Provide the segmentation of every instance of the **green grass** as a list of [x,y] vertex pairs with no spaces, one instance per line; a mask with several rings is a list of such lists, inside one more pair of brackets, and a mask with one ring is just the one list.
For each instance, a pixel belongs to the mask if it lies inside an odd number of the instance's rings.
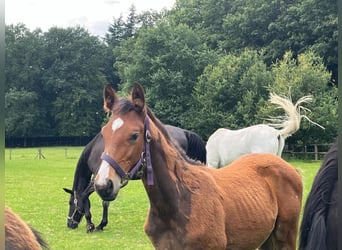
[[[62,190],[63,187],[71,188],[76,164],[83,147],[68,147],[66,158],[64,147],[53,148],[43,148],[42,152],[46,159],[35,159],[38,149],[34,148],[26,149],[14,149],[9,160],[9,150],[6,148],[5,173],[5,203],[9,206],[26,221],[42,233],[52,249],[85,249],[154,249],[143,230],[148,207],[148,200],[141,181],[131,181],[127,187],[121,190],[116,200],[109,205],[109,223],[103,232],[87,234],[85,219],[81,222],[78,229],[72,231],[66,227],[66,220],[68,208],[69,195]],[[102,204],[100,198],[94,193],[91,197],[93,221],[96,225],[100,222],[102,214]]]
[[[71,188],[76,164],[83,147],[68,147],[66,155],[65,147],[50,147],[41,149],[46,159],[37,159],[38,148],[20,149],[12,149],[10,161],[9,157],[10,151],[6,148],[5,155],[5,203],[9,206],[26,221],[42,233],[52,250],[69,249],[73,250],[78,249],[84,250],[89,249],[154,249],[144,232],[143,228],[148,208],[148,199],[141,181],[131,181],[128,186],[121,190],[116,200],[109,205],[109,222],[104,231],[87,234],[84,219],[76,230],[67,229],[66,223],[69,195],[62,190],[63,187]],[[291,160],[290,163],[301,171],[304,184],[304,192],[303,205],[312,182],[321,162],[298,161]],[[102,206],[100,198],[94,193],[91,197],[93,221],[96,225],[100,222],[102,214]]]

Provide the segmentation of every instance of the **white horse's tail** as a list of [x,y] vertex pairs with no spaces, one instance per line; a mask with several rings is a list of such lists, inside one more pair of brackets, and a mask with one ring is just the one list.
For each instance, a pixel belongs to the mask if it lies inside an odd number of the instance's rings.
[[300,126],[301,118],[305,118],[310,122],[324,129],[323,127],[316,123],[310,120],[305,114],[301,114],[302,109],[305,113],[306,111],[310,112],[310,110],[300,105],[303,103],[312,102],[312,96],[307,96],[301,97],[294,105],[291,100],[291,99],[279,96],[275,94],[271,93],[270,96],[270,102],[277,105],[281,108],[283,108],[286,114],[285,115],[269,119],[267,119],[273,123],[268,125],[276,128],[280,130],[281,136],[285,139],[293,134],[299,130]]

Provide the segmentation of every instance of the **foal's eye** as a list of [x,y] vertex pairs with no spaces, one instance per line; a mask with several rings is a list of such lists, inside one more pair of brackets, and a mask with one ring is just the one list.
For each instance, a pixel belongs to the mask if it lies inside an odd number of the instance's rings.
[[137,133],[133,133],[130,137],[131,142],[132,141],[136,141],[138,139],[138,135],[140,134]]

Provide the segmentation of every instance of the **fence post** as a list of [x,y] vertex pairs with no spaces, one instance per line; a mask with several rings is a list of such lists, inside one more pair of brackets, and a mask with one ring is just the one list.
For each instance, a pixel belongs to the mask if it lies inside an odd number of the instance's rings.
[[11,160],[12,149],[10,147],[9,152],[9,160]]
[[40,160],[41,158],[45,159],[45,157],[42,153],[41,148],[38,149],[38,153],[35,158],[36,160],[37,156]]
[[318,159],[318,149],[317,144],[314,144],[314,148],[315,160],[316,162]]
[[304,149],[304,154],[305,152],[304,157],[305,161],[307,158],[307,147],[305,144]]

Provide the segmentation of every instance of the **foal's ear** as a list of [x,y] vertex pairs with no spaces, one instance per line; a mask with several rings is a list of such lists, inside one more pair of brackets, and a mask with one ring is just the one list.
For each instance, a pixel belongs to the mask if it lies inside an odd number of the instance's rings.
[[103,93],[104,103],[103,105],[104,111],[108,113],[108,112],[112,111],[114,104],[117,100],[117,97],[115,91],[111,86],[110,84],[106,84],[104,87]]
[[135,109],[139,112],[143,111],[145,107],[145,102],[144,91],[141,85],[139,84],[134,84],[133,88],[132,89],[131,95],[131,99],[135,106]]

